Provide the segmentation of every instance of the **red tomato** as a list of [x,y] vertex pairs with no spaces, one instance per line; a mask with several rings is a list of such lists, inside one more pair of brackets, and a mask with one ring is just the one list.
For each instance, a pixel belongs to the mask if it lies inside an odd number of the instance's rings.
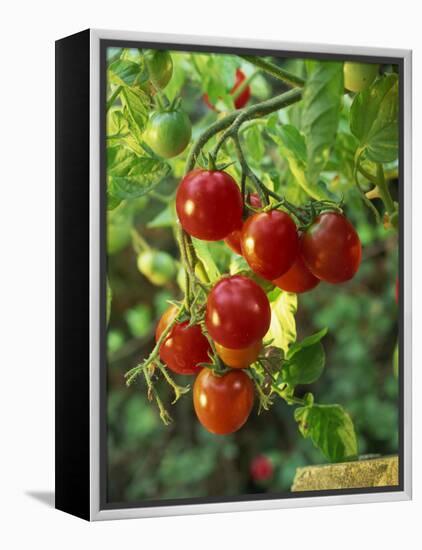
[[254,400],[254,391],[253,384],[244,371],[233,370],[221,376],[216,376],[212,370],[204,368],[195,379],[193,390],[193,401],[196,414],[202,425],[211,433],[223,435],[237,431],[244,425],[252,409]]
[[222,278],[213,288],[208,296],[205,319],[208,331],[213,340],[225,347],[232,349],[248,348],[263,338],[270,326],[271,312],[269,302],[265,293],[255,282],[248,278],[240,275]]
[[250,468],[251,477],[257,482],[266,481],[272,477],[273,473],[273,465],[271,461],[267,456],[263,455],[258,455],[252,460]]
[[298,253],[298,236],[295,223],[287,213],[276,210],[254,214],[246,220],[242,228],[241,241],[242,253],[252,270],[265,279],[272,280],[276,279],[288,271],[293,264]]
[[[197,363],[205,363],[210,362],[210,358],[208,354],[211,350],[207,339],[203,334],[199,325],[188,326],[188,321],[175,324],[169,334],[161,345],[159,351],[161,360],[173,371],[179,374],[196,374],[202,369]],[[157,326],[156,333],[156,340],[158,340],[161,334],[174,318],[178,309],[172,306],[165,311]]]
[[[229,234],[224,240],[227,245],[237,254],[242,255],[240,238],[241,240],[241,231],[243,226],[242,222],[238,229]],[[258,194],[256,193],[251,193],[248,197],[248,201],[251,206],[257,209],[261,208],[262,204]]]
[[224,347],[216,342],[215,345],[217,353],[226,365],[232,368],[246,368],[256,360],[262,348],[262,340],[260,340],[246,348],[240,349],[233,349]]
[[[240,109],[244,107],[250,99],[251,93],[250,86],[246,86],[243,90],[237,97],[234,102],[236,109]],[[241,69],[236,69],[236,76],[235,85],[229,93],[234,94],[238,88],[242,85],[243,81],[247,78]]]
[[224,239],[229,234],[241,225],[242,213],[243,208],[241,194],[235,181],[230,175],[223,171],[194,170],[185,176],[178,188],[176,196],[176,209],[181,224],[185,231],[194,237],[204,240],[213,241]]
[[324,281],[335,284],[344,282],[351,279],[357,273],[361,260],[361,242],[352,224],[341,214],[337,212],[326,212],[319,215],[303,235],[301,242],[301,254],[306,265],[313,275]]
[[[251,90],[249,85],[247,85],[235,100],[234,103],[236,109],[241,109],[246,105],[250,98],[251,94]],[[235,77],[235,83],[233,87],[229,93],[233,95],[247,77],[246,76],[241,69],[237,69]],[[212,110],[217,111],[216,107],[212,104],[209,98],[208,94],[204,94],[203,99],[207,106]]]
[[273,284],[285,291],[295,293],[304,293],[316,287],[321,281],[311,273],[306,266],[300,254],[298,254],[295,261],[290,269],[283,275],[273,281]]
[[173,320],[177,316],[178,308],[174,305],[170,305],[164,312],[161,317],[157,325],[155,333],[155,337],[156,341],[159,339],[162,333],[165,329]]

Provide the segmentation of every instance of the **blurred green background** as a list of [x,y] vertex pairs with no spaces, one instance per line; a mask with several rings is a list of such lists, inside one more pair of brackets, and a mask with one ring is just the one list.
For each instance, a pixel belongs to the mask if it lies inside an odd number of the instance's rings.
[[[229,436],[215,436],[203,429],[196,419],[190,393],[182,397],[174,407],[170,405],[172,395],[167,384],[159,384],[158,388],[174,420],[168,428],[162,424],[155,405],[148,402],[142,378],[127,389],[123,374],[143,359],[153,348],[155,324],[167,306],[167,300],[182,297],[176,280],[163,287],[154,286],[138,270],[131,232],[132,226],[155,248],[167,251],[177,260],[179,254],[172,233],[173,205],[165,202],[175,191],[183,166],[183,156],[172,161],[173,173],[160,184],[152,195],[123,203],[108,213],[108,279],[112,293],[111,315],[108,327],[108,392],[107,415],[108,445],[108,502],[124,502],[151,499],[226,496],[267,492],[289,491],[297,466],[324,463],[323,455],[301,436],[293,419],[293,408],[278,399],[269,412],[264,411],[258,416],[256,406],[243,430]],[[363,261],[357,276],[347,284],[333,286],[322,283],[312,292],[300,296],[296,319],[298,339],[328,326],[328,334],[323,341],[327,357],[325,371],[316,385],[297,388],[299,394],[312,390],[318,403],[339,403],[351,414],[358,437],[360,454],[388,455],[398,452],[398,384],[393,372],[393,354],[396,343],[398,311],[394,296],[398,265],[397,234],[376,223],[353,187],[345,181],[338,183],[345,198],[346,214],[356,227],[363,244]],[[194,125],[194,137],[218,115],[207,110],[195,82],[178,80],[178,89],[183,91],[184,105]],[[251,460],[262,453],[270,459],[274,467],[272,478],[260,483],[251,478]],[[227,266],[232,258],[231,253],[223,243],[217,243],[211,248],[221,267]],[[256,97],[265,93],[269,96],[279,91],[274,83],[258,82]],[[262,159],[257,154],[255,171],[270,163],[271,154],[266,143]],[[174,56],[177,76],[183,68],[183,55]],[[176,380],[183,385],[194,381],[180,376]],[[296,62],[286,61],[285,65],[292,69]],[[397,181],[390,188],[397,195]]]

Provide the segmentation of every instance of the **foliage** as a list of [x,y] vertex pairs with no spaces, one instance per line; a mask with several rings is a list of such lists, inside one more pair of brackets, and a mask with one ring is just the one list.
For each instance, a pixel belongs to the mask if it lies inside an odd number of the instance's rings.
[[[108,272],[108,302],[112,304],[108,335],[109,394],[108,399],[109,497],[115,501],[245,493],[269,490],[271,485],[258,485],[250,478],[249,463],[255,455],[265,452],[275,467],[270,490],[288,490],[296,467],[308,463],[348,460],[362,453],[391,453],[397,450],[397,384],[391,365],[396,337],[396,313],[393,297],[397,258],[395,231],[398,210],[393,183],[397,174],[398,106],[398,80],[396,74],[382,72],[371,85],[360,93],[348,94],[343,91],[343,63],[312,60],[264,60],[227,55],[171,52],[172,78],[160,89],[153,82],[143,50],[109,49],[108,70],[107,136]],[[197,164],[207,166],[210,156],[236,180],[260,195],[264,208],[279,208],[289,213],[303,231],[315,214],[328,208],[344,209],[357,230],[363,245],[364,260],[355,279],[340,286],[321,284],[310,293],[298,296],[281,290],[253,274],[246,262],[221,242],[207,242],[191,238],[178,228],[174,205],[175,190],[180,179]],[[181,313],[201,322],[201,310],[211,285],[226,273],[240,273],[254,279],[266,291],[272,310],[270,330],[264,339],[264,354],[247,369],[255,384],[262,414],[251,416],[245,429],[224,437],[209,434],[196,422],[191,400],[186,396],[169,409],[167,404],[183,396],[191,379],[179,376],[176,382],[160,363],[153,336],[156,323],[170,301],[179,305]],[[161,159],[144,140],[152,112],[170,107],[182,96],[182,108],[192,122],[192,141],[189,147],[173,158]],[[138,271],[137,261],[151,246],[173,257],[172,277]],[[240,66],[253,95],[250,103],[238,111],[234,110],[233,77]],[[124,388],[124,371],[130,383],[143,377],[148,392],[144,395],[140,384]],[[163,425],[148,399],[156,401],[161,416],[169,426]],[[206,95],[216,110],[209,109],[202,96]],[[216,357],[214,368],[225,370]]]

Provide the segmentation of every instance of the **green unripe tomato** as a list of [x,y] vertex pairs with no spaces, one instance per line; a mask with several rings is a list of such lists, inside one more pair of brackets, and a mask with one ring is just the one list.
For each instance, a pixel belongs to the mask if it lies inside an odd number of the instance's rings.
[[153,112],[150,117],[143,138],[146,144],[152,149],[154,153],[163,158],[169,159],[178,155],[187,147],[191,138],[191,124],[189,118],[185,112],[180,109],[174,110],[166,110],[159,112]]
[[176,275],[176,264],[172,257],[166,252],[154,250],[147,250],[139,254],[137,261],[137,265],[140,272],[152,283],[157,286],[162,286],[170,282]]
[[379,64],[374,64],[354,62],[344,62],[344,85],[347,90],[354,92],[359,92],[364,90],[370,86],[378,74],[379,68]]
[[150,79],[155,88],[162,89],[167,85],[171,78],[173,73],[173,64],[171,55],[168,51],[158,50],[146,50],[144,56]]

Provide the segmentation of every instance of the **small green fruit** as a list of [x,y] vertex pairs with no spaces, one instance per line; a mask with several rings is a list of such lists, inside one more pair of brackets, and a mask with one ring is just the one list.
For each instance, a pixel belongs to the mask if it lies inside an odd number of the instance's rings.
[[378,74],[379,68],[379,64],[373,64],[353,62],[344,62],[344,87],[348,90],[354,92],[361,92],[369,87],[375,79]]
[[189,118],[185,112],[179,108],[175,110],[167,110],[159,112],[153,112],[150,116],[143,138],[146,144],[151,148],[154,153],[163,158],[169,159],[178,155],[187,147],[191,138],[191,124]]
[[139,270],[149,281],[158,286],[162,286],[170,282],[176,275],[176,265],[174,259],[166,252],[154,250],[147,250],[139,254],[137,261],[137,265]]
[[171,78],[173,73],[173,64],[171,55],[168,51],[158,50],[146,50],[144,56],[150,79],[155,88],[162,89],[167,85]]

